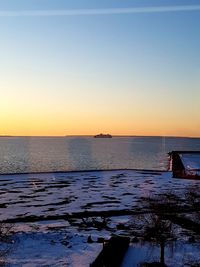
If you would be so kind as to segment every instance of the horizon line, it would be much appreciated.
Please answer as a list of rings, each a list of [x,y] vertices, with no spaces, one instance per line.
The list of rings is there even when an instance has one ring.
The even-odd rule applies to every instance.
[[[95,135],[89,134],[78,134],[60,135],[6,135],[0,134],[0,138],[5,137],[82,137],[92,137]],[[200,136],[188,136],[170,135],[142,135],[120,134],[112,134],[112,137],[155,137],[178,138],[200,138]]]
[[[77,16],[98,15],[110,15],[131,14],[153,13],[178,12],[188,11],[186,12],[194,11],[200,11],[200,5],[176,5],[174,6],[165,6],[143,7],[139,7],[117,8],[106,8],[92,9],[94,8],[88,9],[75,9],[53,10],[36,10],[6,11],[0,11],[0,17],[26,17],[33,16],[31,17],[40,16],[44,17],[53,16]]]

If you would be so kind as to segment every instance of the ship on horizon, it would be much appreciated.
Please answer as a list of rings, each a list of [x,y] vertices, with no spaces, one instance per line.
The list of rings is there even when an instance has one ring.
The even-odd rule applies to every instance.
[[[101,133],[96,135],[95,134],[94,138],[112,138],[112,135],[108,134],[103,134]]]

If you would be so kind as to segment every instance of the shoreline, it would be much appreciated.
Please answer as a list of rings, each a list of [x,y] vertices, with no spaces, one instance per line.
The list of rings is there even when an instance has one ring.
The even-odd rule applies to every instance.
[[[60,174],[81,173],[85,173],[90,172],[88,173],[101,172],[106,172],[123,171],[137,171],[157,173],[166,172],[170,172],[169,170],[165,170],[149,169],[140,169],[124,168],[121,168],[117,169],[98,169],[80,170],[75,170],[57,171],[50,171],[32,172],[28,172],[4,173],[0,173],[0,178],[1,176],[14,175],[22,175],[47,174],[57,174],[62,173]]]

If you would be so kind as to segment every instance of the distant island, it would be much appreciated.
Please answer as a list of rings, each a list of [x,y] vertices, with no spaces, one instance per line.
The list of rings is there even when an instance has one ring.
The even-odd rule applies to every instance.
[[[113,137],[109,134],[104,134],[100,133],[102,134],[95,135],[94,138],[111,138]]]

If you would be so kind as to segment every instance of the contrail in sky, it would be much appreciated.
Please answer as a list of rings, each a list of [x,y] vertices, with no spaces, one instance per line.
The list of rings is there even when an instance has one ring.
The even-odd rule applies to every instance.
[[[156,13],[175,12],[179,12],[200,11],[200,5],[178,5],[176,6],[170,6],[148,7],[143,7],[115,8],[111,8],[89,9],[75,9],[53,10],[35,10],[13,11],[0,11],[0,17],[14,17],[41,16],[45,17],[46,16],[78,16],[99,15],[110,15],[131,14],[152,13]]]

